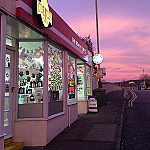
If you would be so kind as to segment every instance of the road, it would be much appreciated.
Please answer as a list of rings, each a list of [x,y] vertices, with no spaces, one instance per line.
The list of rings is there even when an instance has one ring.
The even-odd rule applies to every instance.
[[[124,119],[124,122],[122,134],[122,146],[121,150],[150,150],[150,91],[142,90],[140,91],[134,91],[137,97],[133,102],[133,107],[126,107]]]

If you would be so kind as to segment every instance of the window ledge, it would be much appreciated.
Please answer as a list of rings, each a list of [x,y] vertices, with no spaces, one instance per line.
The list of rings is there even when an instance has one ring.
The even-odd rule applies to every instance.
[[[0,138],[2,138],[7,134],[0,134]]]
[[[46,120],[48,119],[40,118],[25,118],[23,119],[17,119],[15,120],[16,122],[21,121],[37,121]]]
[[[66,113],[63,112],[59,113],[52,115],[48,117],[48,120],[61,116],[65,114]]]
[[[89,100],[78,100],[78,102],[82,102],[86,101],[87,102]]]
[[[67,106],[75,105],[79,103],[78,102],[75,102],[67,104]]]

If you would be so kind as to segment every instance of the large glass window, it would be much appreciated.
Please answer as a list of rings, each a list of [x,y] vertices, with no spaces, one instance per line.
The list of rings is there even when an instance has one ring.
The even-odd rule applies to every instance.
[[[67,67],[68,71],[67,70],[68,74],[67,72],[68,87],[68,99],[67,100],[68,104],[71,103],[77,102],[76,101],[76,97],[75,82],[75,74],[76,70],[75,65],[75,58],[71,57],[73,56],[68,55],[68,69]]]
[[[88,96],[92,95],[91,94],[91,68],[88,66],[86,66],[86,74],[87,88],[87,98],[88,100]]]
[[[43,93],[43,63],[44,65],[43,56],[43,42],[19,42],[19,61],[18,70],[19,74],[18,76],[19,96],[18,100],[19,108],[19,118],[41,117],[42,117],[42,113]],[[35,105],[35,104],[39,104],[40,105]]]
[[[84,84],[85,86],[84,81],[84,64],[77,64],[77,92],[78,100],[85,100],[85,94],[84,89],[85,91]]]
[[[7,34],[6,35],[6,45],[15,47],[16,43],[16,42],[15,38],[12,37]]]
[[[63,52],[59,49],[52,45],[48,44],[48,92],[49,110],[49,116],[58,113],[63,112],[63,80],[62,82],[63,76]]]
[[[9,116],[10,112],[10,81],[11,83],[10,79],[11,73],[10,74],[11,70],[11,65],[10,54],[6,54],[5,59],[5,103],[4,107],[5,105],[4,110],[4,127],[8,126],[9,124],[9,118],[10,114]]]

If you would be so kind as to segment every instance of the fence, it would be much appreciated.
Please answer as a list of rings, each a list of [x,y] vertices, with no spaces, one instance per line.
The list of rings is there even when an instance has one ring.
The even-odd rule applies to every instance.
[[[106,89],[106,93],[108,93],[114,91],[121,90],[123,89],[119,86],[112,83],[111,83],[106,82],[102,83],[102,88],[105,89]]]
[[[106,82],[102,82],[102,88],[105,89],[106,89],[106,93],[107,93],[118,90],[122,90],[123,89],[119,86],[113,83]],[[98,87],[98,78],[97,77],[93,77],[92,80],[93,89],[99,88]]]

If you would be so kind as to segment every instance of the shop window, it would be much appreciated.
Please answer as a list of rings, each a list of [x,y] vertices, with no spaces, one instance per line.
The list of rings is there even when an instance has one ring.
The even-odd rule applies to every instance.
[[[19,61],[18,70],[19,74],[18,76],[19,96],[18,100],[19,108],[19,118],[27,118],[42,117],[42,113],[43,93],[43,63],[44,65],[43,56],[43,42],[19,42]],[[40,105],[35,105],[38,104]]]
[[[9,82],[10,80],[10,55],[8,54],[6,54],[5,61],[5,82]]]
[[[89,66],[86,66],[86,74],[87,88],[87,98],[88,100],[88,96],[92,95],[91,94],[91,71]]]
[[[6,34],[6,45],[15,47],[15,45],[16,43],[14,38]]]
[[[8,122],[10,111],[10,107],[9,109],[10,105],[10,88],[9,90],[10,86],[10,69],[11,71],[10,66],[10,61],[11,63],[10,59],[10,55],[8,54],[6,54],[5,59],[5,96],[4,111],[4,127],[8,126],[9,120]]]
[[[85,91],[84,84],[85,86],[84,81],[84,64],[77,64],[77,92],[78,100],[85,100],[85,94],[84,89]]]
[[[75,82],[75,71],[76,73],[75,64],[75,58],[71,57],[73,56],[68,55],[68,72],[67,70],[68,74],[67,72],[68,87],[68,97],[67,101],[68,103],[72,103],[76,102],[76,97]]]
[[[63,52],[54,46],[49,44],[48,45],[48,93],[49,111],[49,116],[52,115],[62,112],[63,112],[63,80],[62,82],[63,76]]]

